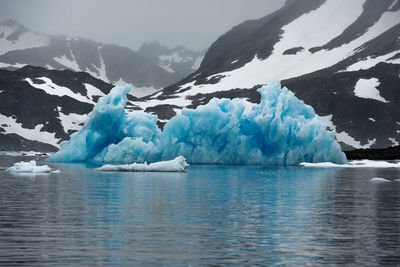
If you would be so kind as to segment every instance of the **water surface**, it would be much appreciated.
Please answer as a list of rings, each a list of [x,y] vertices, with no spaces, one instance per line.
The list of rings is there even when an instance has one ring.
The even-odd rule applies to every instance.
[[[0,265],[53,266],[101,265],[118,266],[143,265],[206,265],[210,264],[287,265],[302,265],[343,264],[363,266],[398,266],[400,262],[400,181],[400,169],[334,169],[286,167],[212,166],[190,166],[185,173],[136,173],[98,172],[83,165],[63,165],[49,164],[52,168],[62,170],[57,174],[16,176],[0,169]],[[0,166],[9,166],[21,158],[0,156]],[[383,177],[394,182],[374,184],[370,182],[371,177]],[[24,156],[25,161],[32,159]]]

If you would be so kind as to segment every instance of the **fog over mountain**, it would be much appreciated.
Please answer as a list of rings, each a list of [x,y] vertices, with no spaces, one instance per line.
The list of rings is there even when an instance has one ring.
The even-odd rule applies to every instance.
[[[210,0],[197,1],[177,0],[164,1],[160,0],[123,0],[105,1],[89,0],[81,1],[77,0],[65,1],[43,0],[28,1],[18,0],[1,0],[0,5],[0,21],[8,19],[14,19],[34,31],[43,33],[85,37],[104,43],[111,43],[125,46],[137,50],[143,42],[150,42],[155,40],[170,47],[174,47],[178,45],[183,45],[196,51],[208,48],[215,39],[235,25],[245,20],[259,18],[283,6],[284,0],[254,0],[250,1],[236,0],[220,0],[216,1]]]

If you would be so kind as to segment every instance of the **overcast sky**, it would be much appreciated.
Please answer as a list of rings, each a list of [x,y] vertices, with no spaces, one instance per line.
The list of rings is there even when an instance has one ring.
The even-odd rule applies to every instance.
[[[142,43],[156,40],[170,47],[182,44],[194,50],[201,50],[209,47],[219,36],[244,20],[260,18],[281,7],[286,0],[153,0],[22,0],[0,0],[0,21],[7,19],[14,19],[34,31],[50,34],[61,34],[84,37],[105,43],[113,43],[126,46],[137,50]]]

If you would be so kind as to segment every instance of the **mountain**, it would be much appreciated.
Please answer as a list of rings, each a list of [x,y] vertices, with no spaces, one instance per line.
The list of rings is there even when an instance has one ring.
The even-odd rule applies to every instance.
[[[160,125],[186,107],[193,108],[206,103],[213,97],[224,97],[229,98],[240,97],[257,104],[260,100],[256,89],[272,80],[279,80],[307,104],[311,105],[328,127],[336,131],[336,137],[344,150],[355,148],[380,148],[398,144],[400,140],[400,44],[400,0],[288,0],[282,8],[260,19],[246,21],[234,27],[215,41],[208,50],[198,70],[179,82],[143,99],[132,103],[139,108],[159,115]]]
[[[50,70],[39,67],[26,66],[15,71],[5,70],[0,70],[0,150],[11,151],[15,150],[26,151],[56,151],[59,147],[59,142],[69,138],[70,134],[80,129],[86,120],[89,113],[100,96],[107,94],[113,86],[84,72],[75,72],[68,70]]]
[[[104,44],[78,37],[58,36],[46,35],[33,32],[13,20],[6,20],[0,24],[0,68],[17,68],[27,65],[41,66],[50,69],[84,71],[108,83],[123,85],[127,84],[131,86],[133,95],[140,97],[157,91],[180,80],[199,66],[198,59],[202,57],[203,53],[194,52],[182,47],[171,49],[159,45],[164,51],[153,51],[144,45],[139,52],[120,46],[112,44]],[[160,58],[160,61],[154,60],[153,57]],[[151,52],[159,53],[153,56]]]
[[[164,46],[157,42],[153,42],[149,43],[144,43],[138,51],[138,53],[150,60],[164,69],[169,72],[179,74],[180,77],[183,78],[195,71],[199,68],[203,58],[206,51],[198,51],[200,52],[193,51],[183,46],[177,46],[171,49]]]

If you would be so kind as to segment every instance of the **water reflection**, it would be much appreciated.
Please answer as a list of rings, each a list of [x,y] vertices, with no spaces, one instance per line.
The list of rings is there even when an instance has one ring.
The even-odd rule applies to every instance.
[[[394,265],[399,262],[400,183],[382,184],[370,184],[369,179],[376,176],[394,179],[399,177],[399,172],[393,169],[382,170],[285,168],[213,166],[191,166],[186,173],[128,173],[98,172],[81,165],[56,165],[61,173],[27,179],[0,172],[0,263],[11,262],[30,265],[51,266],[56,264],[67,265],[129,265],[155,264],[159,265],[244,264],[271,264],[294,265],[317,264]]]

